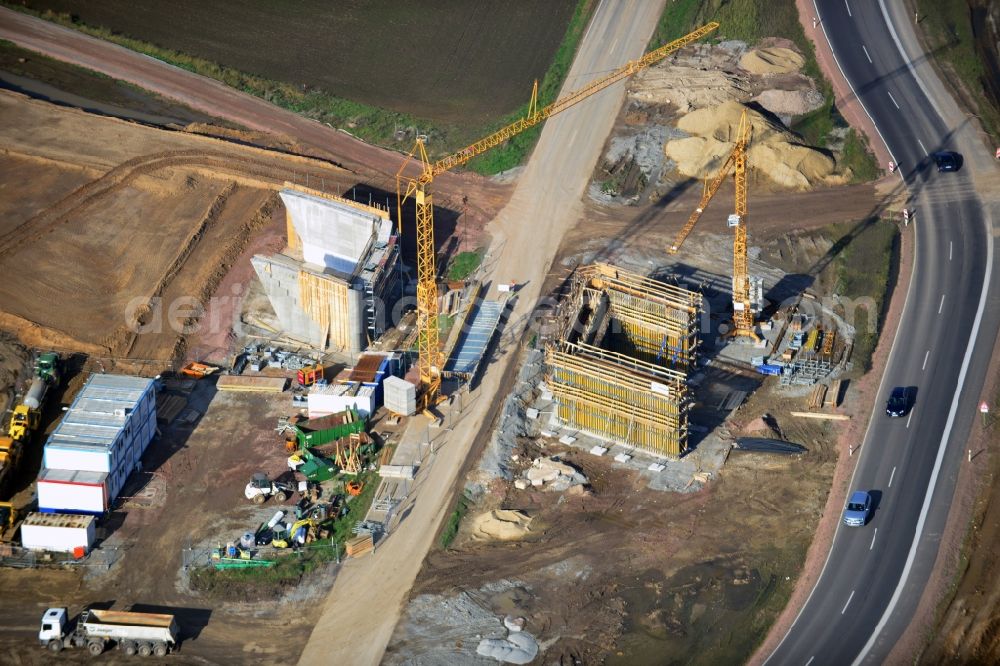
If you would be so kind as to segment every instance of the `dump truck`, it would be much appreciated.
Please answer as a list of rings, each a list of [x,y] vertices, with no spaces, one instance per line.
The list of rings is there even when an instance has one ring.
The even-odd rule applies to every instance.
[[[71,629],[67,608],[48,608],[43,615],[38,636],[41,646],[56,654],[65,648],[84,647],[94,656],[101,655],[111,642],[130,656],[137,654],[144,656],[155,655],[162,658],[175,646],[178,635],[178,627],[174,615],[90,609],[83,611]]]
[[[39,356],[36,360],[33,377],[28,390],[22,399],[15,407],[9,424],[8,433],[11,439],[18,441],[26,440],[32,431],[36,430],[40,424],[41,409],[46,395],[50,387],[59,382],[58,361],[58,355],[52,352],[47,352]]]

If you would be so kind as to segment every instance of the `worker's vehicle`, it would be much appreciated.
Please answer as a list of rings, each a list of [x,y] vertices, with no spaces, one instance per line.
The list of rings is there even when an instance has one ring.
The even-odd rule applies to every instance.
[[[9,437],[0,436],[0,498],[6,497],[8,486],[19,464],[23,448],[22,442]]]
[[[894,387],[887,401],[886,410],[886,414],[890,417],[902,417],[908,414],[912,406],[912,390],[904,387]]]
[[[245,487],[245,497],[249,500],[256,504],[263,504],[267,498],[273,496],[279,501],[285,501],[290,498],[295,491],[295,487],[291,484],[271,480],[264,472],[259,472],[254,474],[251,480]]]
[[[58,355],[52,352],[47,352],[39,356],[36,360],[33,377],[28,390],[22,399],[14,408],[8,429],[8,434],[12,440],[21,441],[27,439],[30,433],[38,428],[40,423],[41,408],[49,388],[59,382],[58,365]]]
[[[846,506],[843,516],[843,523],[848,526],[855,527],[863,526],[867,523],[871,509],[872,501],[870,493],[860,490],[856,490],[851,496]]]
[[[175,645],[178,635],[178,627],[174,615],[90,609],[82,612],[72,628],[66,608],[48,608],[42,616],[38,638],[42,647],[56,653],[65,648],[84,647],[94,656],[100,655],[112,642],[129,656],[135,655],[164,657]]]
[[[932,156],[939,172],[952,172],[957,171],[961,168],[963,160],[961,154],[951,151],[940,151],[933,154]]]

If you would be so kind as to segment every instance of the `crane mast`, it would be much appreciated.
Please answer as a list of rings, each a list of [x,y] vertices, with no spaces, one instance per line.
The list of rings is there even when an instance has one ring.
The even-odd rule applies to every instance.
[[[443,356],[439,344],[436,262],[433,229],[433,202],[427,187],[437,175],[467,163],[473,158],[641,70],[662,60],[672,53],[719,28],[718,22],[711,22],[680,38],[648,53],[613,72],[592,82],[580,90],[568,94],[545,107],[538,108],[538,87],[535,81],[527,115],[454,153],[432,163],[428,158],[424,142],[419,137],[397,174],[397,220],[401,231],[403,204],[412,198],[416,207],[418,367],[421,385],[418,405],[422,410],[431,407],[439,402]],[[416,176],[403,175],[412,160],[419,162],[420,173]]]
[[[707,181],[699,205],[691,215],[668,249],[671,254],[676,254],[685,240],[691,232],[724,180],[732,173],[735,184],[735,202],[734,213],[728,217],[727,224],[734,230],[733,255],[732,297],[734,315],[734,327],[730,334],[734,337],[747,338],[756,341],[758,337],[755,332],[748,271],[746,223],[747,207],[747,151],[750,142],[752,126],[744,108],[738,128],[735,145],[722,166],[711,181]]]

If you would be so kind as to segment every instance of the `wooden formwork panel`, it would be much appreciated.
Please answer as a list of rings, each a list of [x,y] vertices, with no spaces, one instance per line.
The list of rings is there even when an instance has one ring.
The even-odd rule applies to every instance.
[[[298,280],[302,307],[311,319],[318,323],[329,348],[342,349],[350,349],[358,333],[351,327],[349,289],[348,284],[305,271],[300,271]]]

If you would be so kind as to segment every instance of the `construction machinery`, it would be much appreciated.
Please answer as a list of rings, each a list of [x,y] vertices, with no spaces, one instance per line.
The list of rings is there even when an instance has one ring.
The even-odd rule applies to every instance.
[[[639,58],[544,107],[539,108],[537,80],[534,85],[526,116],[458,151],[432,163],[428,157],[424,141],[420,136],[397,173],[397,221],[402,231],[402,212],[404,203],[412,199],[415,205],[416,223],[418,366],[420,385],[418,407],[425,411],[440,402],[440,389],[444,359],[439,343],[438,294],[433,222],[433,202],[428,187],[438,175],[465,164],[477,156],[639,71],[662,60],[679,49],[709,34],[719,27],[718,22],[712,22]],[[412,160],[417,160],[420,172],[417,176],[403,175]]]
[[[74,628],[70,628],[69,616],[66,608],[48,608],[42,616],[38,638],[41,646],[56,654],[65,648],[85,647],[92,656],[99,656],[112,641],[129,656],[135,655],[164,657],[175,646],[179,632],[174,615],[90,609],[81,613]]]
[[[50,387],[59,382],[58,361],[58,355],[52,352],[48,352],[40,355],[36,360],[32,380],[26,393],[19,403],[14,408],[8,429],[8,434],[12,440],[23,441],[27,439],[32,431],[37,430],[40,424],[41,410],[45,397]]]
[[[8,486],[19,464],[23,448],[22,442],[9,437],[0,436],[0,498],[6,497]]]
[[[706,182],[701,201],[669,248],[669,253],[676,254],[723,182],[731,173],[734,177],[735,191],[735,212],[727,217],[727,225],[734,230],[732,291],[733,315],[733,327],[730,336],[757,341],[758,337],[755,331],[754,311],[751,296],[751,284],[748,272],[746,219],[747,213],[747,151],[751,138],[752,125],[744,108],[737,132],[735,145],[723,165],[712,180]]]
[[[291,484],[273,481],[264,472],[258,472],[253,475],[251,481],[245,486],[245,497],[255,504],[263,504],[267,498],[273,496],[280,502],[285,501],[290,498],[295,491],[295,487]]]

